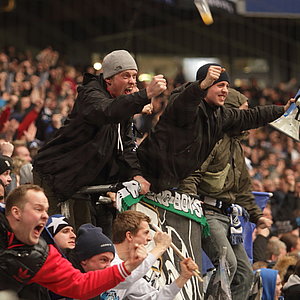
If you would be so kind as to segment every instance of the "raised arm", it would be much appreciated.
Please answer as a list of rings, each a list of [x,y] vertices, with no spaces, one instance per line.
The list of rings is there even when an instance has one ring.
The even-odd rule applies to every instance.
[[[51,245],[50,245],[48,257],[43,265],[31,281],[39,284],[58,294],[72,298],[87,299],[95,297],[105,291],[114,287],[128,276],[145,258],[145,251],[140,247],[135,247],[132,251],[129,260],[121,264],[117,265],[101,270],[94,271],[86,273],[82,273],[73,267],[69,261],[62,257],[60,253]]]

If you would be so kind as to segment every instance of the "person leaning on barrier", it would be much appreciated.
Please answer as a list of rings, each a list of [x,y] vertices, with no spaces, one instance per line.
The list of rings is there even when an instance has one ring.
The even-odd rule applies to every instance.
[[[178,187],[178,183],[200,167],[206,159],[216,143],[225,133],[233,130],[242,131],[263,126],[281,116],[295,100],[291,100],[284,106],[273,105],[244,110],[233,108],[224,108],[224,102],[227,96],[230,79],[228,73],[219,64],[209,63],[199,68],[196,75],[196,81],[187,83],[176,89],[171,93],[170,100],[164,112],[155,127],[141,144],[138,149],[138,155],[143,171],[144,176],[151,184],[151,190],[157,192]]]
[[[53,139],[40,149],[33,164],[34,182],[44,187],[50,203],[50,214],[62,213],[58,207],[58,204],[74,196],[77,191],[84,186],[115,183],[135,179],[141,184],[141,194],[148,192],[150,184],[143,177],[136,154],[136,146],[132,137],[132,126],[131,117],[135,114],[141,112],[144,106],[150,102],[152,98],[162,93],[166,88],[166,81],[161,74],[154,76],[147,88],[137,91],[136,85],[138,68],[134,59],[126,50],[116,50],[105,56],[102,63],[103,73],[98,76],[87,73],[84,76],[82,84],[78,88],[78,95],[73,109],[65,123],[57,132]],[[76,201],[76,212],[70,211],[71,215],[70,220],[74,224],[74,213],[76,229],[82,224],[92,222],[87,201]]]
[[[12,290],[18,292],[22,299],[41,299],[35,293],[36,289],[30,290],[31,284],[34,283],[39,285],[65,297],[85,299],[93,297],[106,290],[115,286],[122,281],[142,262],[146,255],[143,247],[138,246],[132,248],[130,256],[126,262],[100,271],[91,272],[84,274],[73,268],[69,261],[64,258],[53,245],[48,245],[40,235],[46,224],[48,217],[47,211],[49,206],[48,201],[41,187],[29,184],[20,186],[13,190],[8,196],[6,200],[6,209],[0,211],[0,290]],[[22,292],[26,292],[26,297],[22,297]]]
[[[219,266],[219,260],[222,254],[223,247],[227,247],[226,258],[230,272],[229,279],[231,285],[232,299],[247,299],[253,280],[253,271],[243,244],[241,224],[232,224],[231,221],[234,217],[233,210],[238,209],[246,215],[250,214],[250,221],[262,227],[271,227],[272,221],[264,217],[262,212],[255,202],[251,181],[247,168],[241,141],[248,134],[237,132],[233,130],[225,134],[223,138],[217,143],[205,162],[201,166],[197,171],[182,181],[179,187],[179,191],[189,194],[197,194],[204,203],[205,215],[210,228],[210,236],[202,239],[202,247],[216,268]],[[225,108],[231,108],[248,109],[248,100],[242,93],[230,88],[224,104]],[[213,285],[213,277],[208,288],[208,295],[211,291],[210,289]]]

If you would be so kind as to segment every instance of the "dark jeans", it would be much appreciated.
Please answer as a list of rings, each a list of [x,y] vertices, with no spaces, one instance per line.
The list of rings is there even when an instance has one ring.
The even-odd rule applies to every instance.
[[[49,202],[49,208],[48,212],[49,216],[56,214],[61,214],[66,215],[71,225],[77,230],[83,224],[92,222],[91,217],[91,203],[89,198],[85,195],[79,195],[79,194],[64,202],[59,202],[53,190],[46,181],[39,176],[40,175],[33,171],[33,176],[34,184],[41,186],[44,190]],[[66,214],[66,210],[64,209],[67,205],[69,216]]]
[[[231,245],[228,239],[228,235],[230,224],[230,220],[228,216],[211,210],[207,210],[206,215],[207,221],[210,227],[210,236],[202,239],[202,247],[216,268],[219,266],[219,260],[223,247],[227,247],[227,253],[226,258],[230,272],[229,279],[231,286],[232,300],[243,300],[248,299],[248,297],[253,280],[253,272],[243,244]],[[210,283],[212,282],[213,278],[212,278]]]
[[[112,239],[112,224],[114,219],[115,219],[117,212],[116,208],[111,204],[107,204],[97,203],[97,200],[99,196],[99,194],[95,194],[97,195],[91,195],[92,197],[92,213],[91,211],[92,222],[94,225],[102,228],[104,234],[111,239]]]

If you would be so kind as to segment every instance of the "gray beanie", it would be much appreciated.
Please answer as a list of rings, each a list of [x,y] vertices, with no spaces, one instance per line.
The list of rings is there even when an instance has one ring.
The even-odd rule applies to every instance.
[[[115,50],[104,57],[102,64],[103,74],[103,78],[106,79],[111,77],[125,70],[138,70],[136,63],[134,59],[128,51],[124,50]]]
[[[115,251],[114,246],[111,240],[107,236],[102,233],[102,228],[93,225],[88,223],[89,224],[84,224],[79,227],[77,234],[75,250],[79,260],[82,261],[90,258],[96,255],[107,252],[112,252],[115,256]]]

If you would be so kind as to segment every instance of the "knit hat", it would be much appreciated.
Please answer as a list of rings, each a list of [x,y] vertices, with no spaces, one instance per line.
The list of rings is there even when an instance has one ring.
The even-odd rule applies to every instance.
[[[75,251],[79,261],[82,261],[90,258],[96,255],[107,252],[112,252],[115,256],[115,249],[113,244],[111,240],[107,236],[102,233],[102,228],[93,226],[92,224],[82,224],[79,228],[77,235]]]
[[[0,175],[7,171],[8,170],[12,170],[13,168],[13,163],[11,158],[7,156],[1,155],[0,156]]]
[[[103,73],[103,77],[104,79],[109,78],[125,70],[138,70],[136,63],[134,59],[128,51],[124,50],[115,50],[104,57],[102,64]]]
[[[51,216],[50,216],[46,224],[46,227],[52,236],[53,237],[61,230],[65,227],[69,226],[73,227],[74,226],[70,225],[68,219],[64,216],[60,214],[56,214]]]
[[[222,66],[216,63],[209,63],[204,65],[199,68],[196,74],[196,80],[203,81],[206,77],[208,70],[210,66],[218,66],[222,67]],[[217,83],[222,81],[226,81],[229,83],[230,83],[230,79],[228,73],[225,71],[221,73],[219,79],[216,80],[212,85],[213,85]]]
[[[238,108],[243,104],[248,101],[248,98],[244,95],[236,90],[232,88],[229,88],[229,92],[227,96],[224,104],[226,108]]]

